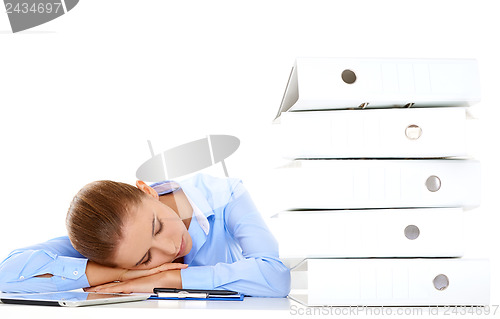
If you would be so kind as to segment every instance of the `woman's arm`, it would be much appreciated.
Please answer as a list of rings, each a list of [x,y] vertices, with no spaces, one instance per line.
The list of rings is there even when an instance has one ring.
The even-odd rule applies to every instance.
[[[228,204],[225,208],[225,223],[229,232],[239,244],[245,259],[232,263],[219,263],[213,266],[194,266],[181,270],[183,288],[216,289],[223,289],[234,290],[251,296],[284,297],[290,292],[290,271],[279,259],[278,243],[268,228],[248,193],[240,181],[232,189],[232,195]]]
[[[59,237],[40,244],[13,251],[0,265],[0,290],[6,292],[32,292],[55,291],[71,290],[88,286],[88,282],[85,273],[87,264],[87,260],[74,249],[69,241],[68,237]],[[48,274],[53,276],[40,277]]]
[[[152,275],[165,270],[186,268],[184,264],[165,264],[150,270],[131,270],[107,267],[87,260],[72,247],[68,237],[59,237],[40,244],[13,251],[0,265],[0,291],[7,292],[31,292],[64,291],[99,285],[115,281],[127,280]]]
[[[86,291],[97,291],[97,289],[91,289],[97,286],[101,286],[105,284],[109,286],[111,284],[115,285],[119,282],[128,282],[134,280],[139,280],[144,281],[148,278],[161,273],[165,274],[167,273],[173,273],[176,271],[187,268],[187,265],[180,263],[167,263],[151,269],[136,270],[117,268],[112,268],[101,265],[91,261],[87,262],[86,274],[91,288]],[[139,292],[144,290],[135,290]],[[171,274],[168,278],[172,278]],[[159,278],[158,276],[154,278]]]

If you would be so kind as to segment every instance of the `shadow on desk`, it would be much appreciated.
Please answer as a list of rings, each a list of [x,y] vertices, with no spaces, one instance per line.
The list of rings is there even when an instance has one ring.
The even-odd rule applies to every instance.
[[[182,309],[213,309],[256,310],[290,310],[290,304],[295,303],[287,298],[268,298],[246,297],[241,301],[215,301],[193,300],[150,300],[135,302],[117,304],[103,305],[99,306],[99,308],[143,308]]]

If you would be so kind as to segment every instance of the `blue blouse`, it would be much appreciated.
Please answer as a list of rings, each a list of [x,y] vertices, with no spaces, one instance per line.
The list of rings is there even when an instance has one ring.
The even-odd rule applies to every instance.
[[[194,208],[193,216],[188,231],[192,238],[193,244],[191,251],[184,258],[184,262],[190,266],[181,270],[183,289],[225,289],[237,291],[249,296],[272,297],[286,297],[290,290],[290,270],[279,260],[278,245],[240,180],[213,177],[208,175],[199,174],[179,184]],[[0,290],[6,292],[34,292],[71,290],[90,286],[85,273],[87,260],[73,248],[67,236],[53,239],[41,244],[13,251],[0,265]],[[43,274],[53,274],[50,278],[34,277]],[[161,189],[160,184],[155,184],[156,189]]]

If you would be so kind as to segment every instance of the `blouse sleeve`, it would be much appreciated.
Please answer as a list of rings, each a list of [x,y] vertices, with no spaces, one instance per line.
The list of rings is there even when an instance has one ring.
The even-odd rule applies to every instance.
[[[73,248],[67,236],[53,239],[40,244],[13,251],[9,255],[0,265],[0,291],[7,292],[22,292],[26,293],[33,292],[64,291],[87,287],[89,284],[85,273],[87,260]],[[48,278],[35,277],[44,274],[50,274],[54,276]]]
[[[224,289],[237,291],[246,295],[265,297],[286,297],[290,290],[290,271],[279,259],[278,243],[268,228],[248,193],[240,181],[234,188],[231,198],[225,209],[225,223],[228,231],[241,246],[244,259],[231,263],[219,263],[213,266],[196,266],[181,270],[183,288],[214,289]]]

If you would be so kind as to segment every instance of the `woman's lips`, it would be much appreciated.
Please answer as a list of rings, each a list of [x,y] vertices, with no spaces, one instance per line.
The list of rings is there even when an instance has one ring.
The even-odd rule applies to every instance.
[[[177,257],[181,256],[184,252],[185,248],[185,242],[183,236],[181,239],[181,244],[179,250],[179,251],[176,257]]]

